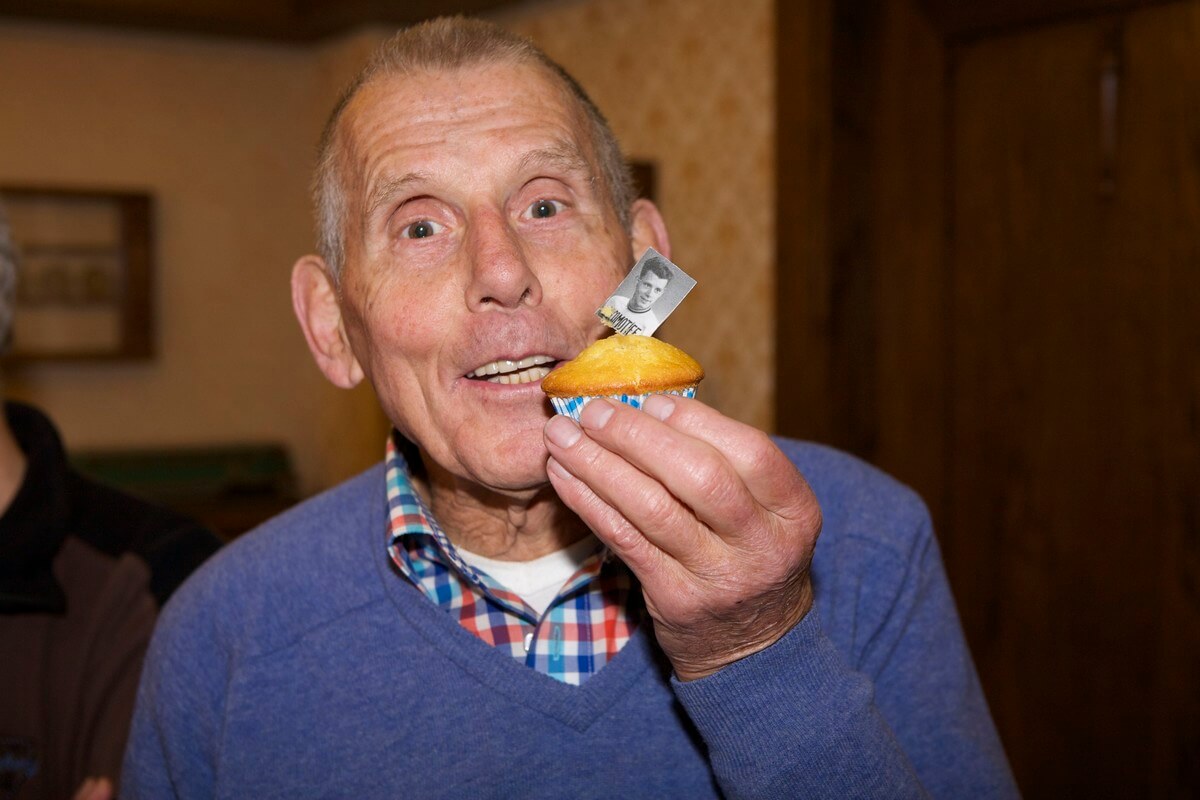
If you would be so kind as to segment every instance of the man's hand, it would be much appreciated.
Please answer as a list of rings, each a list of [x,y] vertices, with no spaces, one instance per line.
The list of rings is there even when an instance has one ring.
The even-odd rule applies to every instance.
[[[114,794],[114,788],[112,783],[106,776],[96,778],[87,778],[78,788],[73,796],[72,800],[113,800]]]
[[[585,408],[578,426],[568,417],[556,416],[546,425],[549,479],[559,495],[639,578],[657,639],[681,681],[704,677],[775,642],[806,615],[813,603],[809,567],[822,520],[817,502],[805,480],[765,434],[728,418],[697,401],[658,394],[646,399],[643,412],[607,399],[594,400]]]

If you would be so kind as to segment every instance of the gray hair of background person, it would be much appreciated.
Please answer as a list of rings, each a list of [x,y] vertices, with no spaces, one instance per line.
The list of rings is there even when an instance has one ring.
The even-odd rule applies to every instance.
[[[2,202],[0,202],[0,354],[6,352],[11,342],[12,325],[17,275],[17,252],[12,238],[10,224]]]
[[[631,223],[630,208],[635,198],[631,173],[613,133],[602,113],[574,78],[527,39],[478,20],[457,17],[432,20],[399,32],[377,49],[373,57],[345,91],[327,121],[318,146],[317,166],[312,189],[317,223],[317,248],[336,282],[345,261],[345,228],[348,223],[347,155],[340,123],[346,107],[362,88],[378,78],[424,71],[430,72],[490,64],[527,65],[543,68],[562,83],[586,120],[590,143],[601,170],[599,177],[622,226],[628,230]]]

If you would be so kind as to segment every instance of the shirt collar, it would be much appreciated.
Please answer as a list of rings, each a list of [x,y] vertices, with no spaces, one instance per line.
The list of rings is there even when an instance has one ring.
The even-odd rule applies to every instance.
[[[464,561],[415,489],[412,479],[412,468],[420,466],[420,457],[413,446],[396,432],[387,441],[386,464],[386,478],[388,509],[389,545],[395,546],[405,538],[416,537],[427,537],[456,570],[478,581],[478,573]],[[403,551],[404,547],[394,548]]]
[[[385,465],[388,511],[388,544],[393,560],[409,580],[419,584],[418,570],[413,561],[415,554],[434,555],[483,593],[514,613],[530,617],[535,616],[522,599],[486,574],[464,561],[459,552],[416,491],[412,479],[412,473],[423,469],[416,446],[394,430],[387,443]],[[607,548],[602,548],[587,560],[559,592],[559,597],[565,597],[578,591],[596,578],[610,557]]]

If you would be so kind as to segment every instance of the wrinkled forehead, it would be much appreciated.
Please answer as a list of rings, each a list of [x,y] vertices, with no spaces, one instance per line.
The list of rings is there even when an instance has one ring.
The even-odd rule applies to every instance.
[[[591,137],[586,111],[559,76],[541,64],[500,62],[436,69],[422,69],[409,72],[380,74],[363,85],[347,105],[338,126],[339,171],[344,188],[352,199],[360,194],[366,181],[365,166],[380,155],[380,151],[399,143],[371,135],[376,128],[393,120],[399,113],[426,110],[441,103],[449,107],[468,106],[471,101],[485,96],[512,93],[541,96],[544,103],[547,127],[565,120],[582,155],[594,168],[597,164],[597,147]],[[456,84],[460,93],[453,96],[444,96],[426,91],[426,87],[444,77],[461,78]],[[507,72],[506,80],[484,80]],[[418,98],[426,102],[413,105],[412,101]]]

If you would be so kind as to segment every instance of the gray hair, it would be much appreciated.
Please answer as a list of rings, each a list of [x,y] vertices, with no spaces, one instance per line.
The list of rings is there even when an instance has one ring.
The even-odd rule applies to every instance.
[[[377,48],[362,71],[345,90],[326,123],[318,147],[318,159],[312,188],[317,225],[317,248],[336,281],[345,262],[345,237],[350,207],[346,189],[344,137],[341,132],[341,120],[350,101],[369,83],[378,78],[422,71],[449,70],[493,64],[533,65],[543,68],[562,83],[587,120],[589,139],[599,164],[603,186],[622,226],[629,230],[634,191],[631,173],[608,122],[581,86],[565,69],[526,39],[491,23],[462,17],[442,17],[401,30]]]
[[[18,262],[16,247],[12,238],[10,225],[2,204],[0,204],[0,354],[8,350],[11,340]]]

